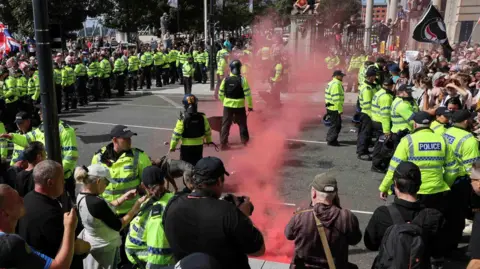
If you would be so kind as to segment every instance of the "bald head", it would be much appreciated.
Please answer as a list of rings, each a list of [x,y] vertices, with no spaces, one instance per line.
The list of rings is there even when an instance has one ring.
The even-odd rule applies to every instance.
[[[0,184],[0,209],[4,209],[4,208],[6,205],[6,201],[10,200],[10,196],[14,191],[15,190],[8,185],[6,184]]]
[[[39,192],[52,198],[57,198],[63,193],[64,187],[64,181],[63,170],[62,165],[52,160],[44,160],[37,164],[33,170],[33,174],[35,185],[35,191]]]
[[[14,232],[18,220],[25,215],[25,209],[23,201],[18,192],[8,185],[4,184],[0,184],[0,229],[5,232]]]

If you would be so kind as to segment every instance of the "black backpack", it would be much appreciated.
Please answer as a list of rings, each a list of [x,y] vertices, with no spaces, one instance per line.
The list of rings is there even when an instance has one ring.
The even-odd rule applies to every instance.
[[[422,228],[415,224],[405,222],[397,208],[393,205],[388,205],[388,209],[394,224],[387,229],[384,236],[377,256],[373,264],[372,269],[416,269],[425,268],[425,264],[428,261],[423,261],[425,254],[425,245],[422,236]]]

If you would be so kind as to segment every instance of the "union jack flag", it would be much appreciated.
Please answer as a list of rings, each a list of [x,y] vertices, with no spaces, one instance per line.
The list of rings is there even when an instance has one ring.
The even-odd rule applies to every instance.
[[[21,43],[16,40],[12,37],[8,30],[9,29],[5,25],[0,23],[0,52],[10,53],[11,52],[19,51],[21,48]]]

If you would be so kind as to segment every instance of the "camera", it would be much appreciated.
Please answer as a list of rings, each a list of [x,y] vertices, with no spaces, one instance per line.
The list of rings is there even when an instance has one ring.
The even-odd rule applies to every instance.
[[[222,200],[224,200],[233,204],[237,206],[237,207],[244,203],[246,199],[246,196],[236,196],[232,194],[227,194],[222,197]],[[253,204],[251,204],[250,211],[249,215],[251,216],[253,214],[254,208]]]

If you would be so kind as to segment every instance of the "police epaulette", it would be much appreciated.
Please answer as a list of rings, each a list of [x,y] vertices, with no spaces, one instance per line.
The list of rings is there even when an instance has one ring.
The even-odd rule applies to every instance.
[[[314,209],[306,209],[304,210],[299,210],[295,212],[294,211],[294,215],[305,213],[314,211],[312,210]]]
[[[144,151],[138,148],[134,148],[137,150],[142,153],[144,153]]]

